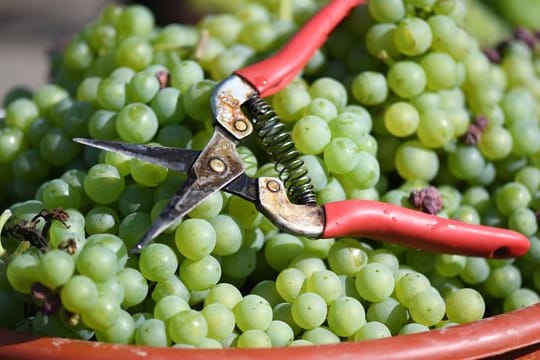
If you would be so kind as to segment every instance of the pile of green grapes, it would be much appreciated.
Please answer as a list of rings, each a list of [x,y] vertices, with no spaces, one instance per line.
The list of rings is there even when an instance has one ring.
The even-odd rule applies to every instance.
[[[540,38],[522,29],[495,50],[485,52],[463,26],[467,9],[463,0],[371,0],[353,10],[293,82],[268,100],[289,130],[304,161],[320,203],[349,199],[375,199],[466,222],[513,229],[529,237],[532,249],[520,259],[497,260],[426,252],[361,238],[309,239],[281,232],[245,200],[217,192],[170,227],[138,255],[127,254],[179,186],[185,175],[129,157],[85,147],[72,141],[73,136],[196,149],[204,148],[213,128],[209,102],[215,84],[239,68],[271,55],[322,5],[323,1],[258,0],[249,2],[235,12],[205,16],[195,25],[175,24],[157,28],[151,11],[139,5],[105,7],[96,21],[83,28],[51,62],[52,82],[33,92],[16,89],[4,100],[5,118],[0,121],[0,202],[6,210],[0,218],[0,326],[35,334],[139,345],[211,348],[277,347],[357,341],[420,332],[469,322],[536,303],[540,300],[540,244],[537,219],[540,206]],[[275,168],[255,141],[238,146],[249,176],[276,175]]]

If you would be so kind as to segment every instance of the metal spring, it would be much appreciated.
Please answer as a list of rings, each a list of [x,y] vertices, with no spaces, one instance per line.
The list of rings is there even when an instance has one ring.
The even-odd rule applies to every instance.
[[[266,152],[275,163],[275,168],[284,184],[289,198],[293,202],[299,204],[316,205],[316,197],[311,180],[307,175],[307,171],[291,138],[284,125],[269,104],[264,100],[257,96],[253,96],[248,99],[244,105],[251,116],[255,131],[260,140]]]

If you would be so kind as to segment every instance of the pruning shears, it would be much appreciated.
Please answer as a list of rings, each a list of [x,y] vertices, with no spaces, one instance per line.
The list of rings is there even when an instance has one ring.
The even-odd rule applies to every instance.
[[[179,218],[183,216],[213,193],[222,190],[253,202],[259,211],[283,231],[311,238],[329,238],[351,236],[370,238],[430,251],[485,257],[516,257],[525,254],[529,248],[529,238],[510,230],[465,223],[382,202],[367,200],[346,200],[317,205],[315,194],[289,135],[268,104],[262,99],[277,92],[293,80],[332,31],[354,7],[362,4],[366,0],[334,0],[327,4],[304,25],[280,51],[266,59],[237,71],[216,86],[210,104],[215,123],[212,136],[203,151],[79,138],[74,138],[77,142],[105,150],[117,152],[177,171],[186,172],[187,177],[161,213],[132,251],[138,252]],[[252,178],[245,174],[243,162],[236,150],[238,143],[255,132],[271,157],[278,164],[280,176]]]

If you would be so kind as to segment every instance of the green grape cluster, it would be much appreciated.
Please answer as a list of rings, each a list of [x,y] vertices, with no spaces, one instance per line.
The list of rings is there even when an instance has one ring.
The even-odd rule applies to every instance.
[[[483,50],[465,28],[466,3],[462,0],[372,0],[354,9],[293,82],[268,100],[285,124],[303,160],[320,204],[347,199],[379,200],[470,223],[509,228],[528,236],[532,249],[520,259],[497,260],[427,252],[360,238],[310,239],[281,232],[248,201],[218,191],[177,221],[138,255],[128,254],[174,193],[186,175],[122,155],[84,148],[70,140],[77,136],[202,150],[209,137],[212,123],[209,101],[214,85],[235,70],[263,58],[276,49],[323,4],[319,1],[249,1],[232,12],[205,16],[197,25],[173,24],[158,28],[150,11],[141,5],[105,7],[97,19],[76,35],[52,63],[53,82],[32,93],[16,90],[5,99],[5,119],[0,122],[0,204],[9,209],[0,217],[1,240],[0,263],[0,326],[38,334],[125,344],[197,348],[272,347],[326,344],[396,336],[466,323],[539,302],[540,281],[538,219],[540,184],[540,62],[538,45],[522,34],[509,40],[496,59]],[[249,176],[277,176],[276,170],[260,150],[247,144],[237,147]]]

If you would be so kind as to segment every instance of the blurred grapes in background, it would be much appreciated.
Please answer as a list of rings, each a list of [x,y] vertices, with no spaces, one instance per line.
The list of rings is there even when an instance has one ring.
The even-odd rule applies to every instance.
[[[138,3],[149,7],[155,15],[157,23],[161,25],[175,22],[180,23],[195,23],[203,14],[224,12],[239,8],[241,4],[251,2],[248,0],[97,0],[0,0],[0,100],[4,98],[7,92],[15,87],[21,86],[33,89],[48,82],[49,58],[51,51],[58,51],[76,31],[80,30],[85,24],[94,19],[106,3],[116,2],[127,4]],[[510,26],[519,23],[535,29],[540,28],[540,0],[511,0],[519,3],[523,6],[513,6],[510,12],[508,8],[510,0],[466,0],[473,18],[483,18],[487,21],[469,21],[466,29],[480,39],[484,39],[484,45],[491,45],[502,37],[509,30]]]

